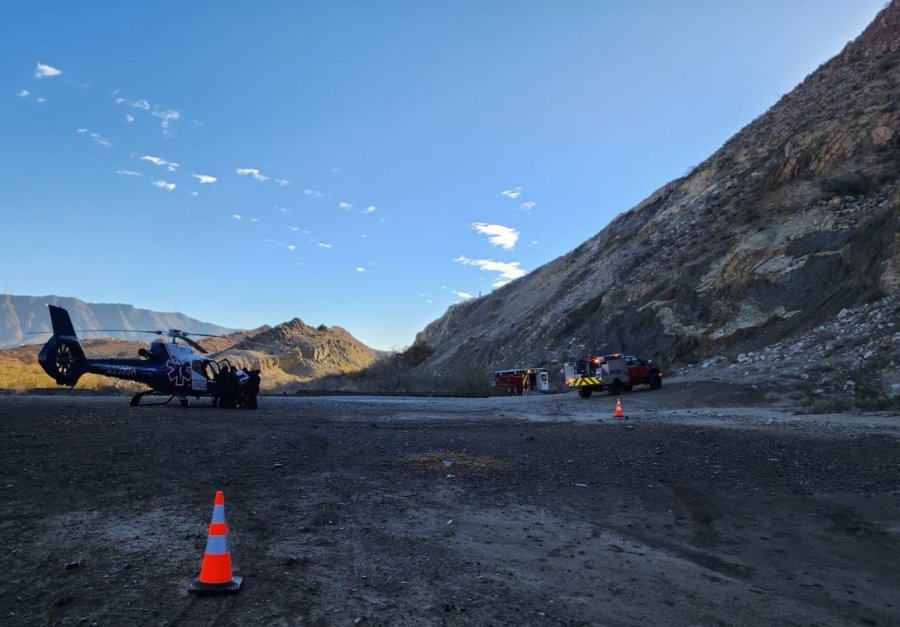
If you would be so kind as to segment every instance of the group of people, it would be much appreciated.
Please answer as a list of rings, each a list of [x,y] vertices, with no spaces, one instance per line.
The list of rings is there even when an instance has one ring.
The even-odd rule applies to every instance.
[[[257,409],[257,399],[261,382],[259,369],[247,370],[234,367],[229,367],[226,363],[213,378],[215,383],[212,403],[212,407],[230,408]]]

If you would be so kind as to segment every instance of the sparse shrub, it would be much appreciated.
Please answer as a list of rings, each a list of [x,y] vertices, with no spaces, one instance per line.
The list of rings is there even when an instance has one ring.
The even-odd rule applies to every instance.
[[[403,356],[404,360],[410,365],[415,366],[420,364],[433,354],[433,349],[423,342],[424,343],[415,343],[404,351]]]
[[[321,332],[326,331],[327,331],[328,327],[324,324],[320,324],[316,329]]]
[[[843,196],[865,196],[877,189],[879,185],[877,180],[872,176],[866,173],[860,172],[847,173],[849,174],[838,175],[823,181],[821,185],[822,190],[826,192]]]
[[[851,409],[852,403],[844,396],[831,395],[833,396],[822,397],[814,399],[811,404],[811,413],[816,414],[838,413],[847,411]]]

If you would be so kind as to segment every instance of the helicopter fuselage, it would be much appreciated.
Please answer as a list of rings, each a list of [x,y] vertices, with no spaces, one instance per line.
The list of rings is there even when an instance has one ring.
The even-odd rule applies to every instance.
[[[215,379],[219,372],[219,365],[215,360],[196,354],[191,346],[175,343],[175,339],[180,338],[188,341],[182,331],[173,331],[173,341],[169,342],[159,339],[151,343],[148,349],[139,349],[140,359],[88,358],[79,342],[67,311],[59,307],[50,305],[53,334],[40,352],[38,360],[43,369],[60,385],[73,386],[83,374],[89,373],[137,382],[147,386],[151,389],[136,396],[132,404],[137,404],[143,394],[154,393],[178,396],[184,405],[186,396],[198,397],[214,395],[216,386]]]

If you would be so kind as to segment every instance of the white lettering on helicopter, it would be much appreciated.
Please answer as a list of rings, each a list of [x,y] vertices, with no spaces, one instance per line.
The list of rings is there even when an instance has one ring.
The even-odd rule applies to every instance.
[[[104,374],[108,376],[121,377],[133,377],[137,374],[135,368],[127,366],[108,365],[104,367]]]

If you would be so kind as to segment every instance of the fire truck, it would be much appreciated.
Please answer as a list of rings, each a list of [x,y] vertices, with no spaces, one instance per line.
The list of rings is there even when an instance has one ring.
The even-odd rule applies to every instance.
[[[518,368],[507,370],[495,371],[494,386],[499,389],[504,390],[507,395],[523,395],[531,390],[545,392],[549,392],[549,378],[548,374],[544,368]]]
[[[589,398],[593,391],[607,391],[611,395],[618,395],[632,390],[635,385],[647,385],[654,391],[662,386],[662,374],[652,360],[644,360],[636,356],[617,353],[603,356],[589,356],[581,360],[565,363],[563,371],[567,388],[577,389],[582,398]]]

